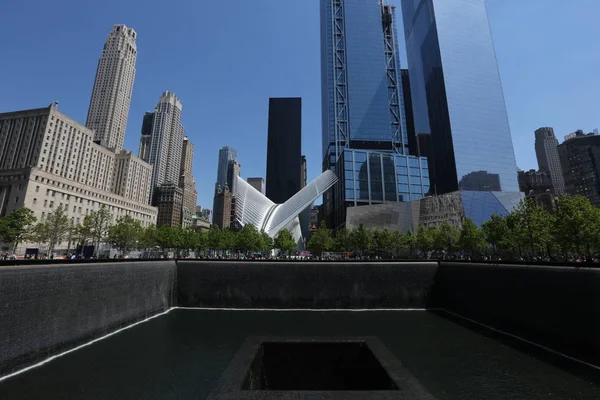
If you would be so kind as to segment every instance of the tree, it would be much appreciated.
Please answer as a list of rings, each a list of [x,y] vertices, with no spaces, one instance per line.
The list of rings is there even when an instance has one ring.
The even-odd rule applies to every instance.
[[[417,240],[417,236],[416,236],[411,228],[410,227],[404,238],[405,242],[405,246],[410,250],[411,254],[412,257],[416,257],[416,253],[418,246]]]
[[[386,229],[382,230],[375,230],[372,234],[373,243],[373,247],[379,254],[379,256],[383,256],[384,253],[390,251],[394,248],[393,237],[391,233]]]
[[[78,225],[77,225],[71,220],[69,223],[66,235],[67,243],[67,252],[68,254],[71,250],[71,244],[75,243],[77,242],[78,234]]]
[[[180,237],[179,244],[180,248],[184,250],[186,255],[189,255],[189,250],[194,250],[198,248],[197,241],[201,239],[197,232],[193,227],[189,226],[184,228],[180,230]]]
[[[212,225],[207,235],[207,242],[208,248],[214,251],[220,250],[221,248],[221,242],[222,232],[220,228],[216,225]]]
[[[525,245],[529,248],[532,257],[536,255],[536,252],[545,252],[552,241],[552,235],[553,217],[545,210],[539,206],[534,198],[526,198],[520,202],[510,215],[511,219],[509,227],[513,229],[513,233],[519,241],[521,246]]]
[[[220,251],[221,250],[228,251],[234,249],[236,245],[237,239],[237,233],[229,228],[226,228],[221,231]]]
[[[237,235],[236,240],[236,249],[243,252],[247,252],[258,251],[262,249],[262,237],[261,235],[253,224],[246,224],[242,229]]]
[[[156,230],[156,245],[161,249],[162,253],[175,248],[177,239],[175,229],[168,225],[164,225]]]
[[[287,229],[282,229],[277,235],[274,240],[274,248],[278,249],[288,255],[291,252],[297,251],[297,245],[291,233]]]
[[[0,241],[4,243],[10,243],[13,247],[13,251],[15,251],[19,244],[25,240],[31,229],[37,220],[32,211],[25,207],[21,207],[0,220]]]
[[[203,230],[199,230],[195,232],[195,247],[193,247],[196,253],[196,258],[200,254],[204,252],[208,249],[208,241],[207,232]]]
[[[52,254],[56,245],[62,242],[70,227],[70,222],[65,212],[64,206],[59,206],[53,213],[49,214],[44,222],[47,230],[48,252]]]
[[[394,231],[392,234],[392,245],[394,250],[396,254],[396,256],[399,256],[400,252],[410,247],[408,246],[407,241],[407,235],[399,231]]]
[[[467,252],[472,256],[474,250],[480,249],[484,248],[486,243],[483,232],[479,229],[471,219],[465,218],[462,224],[462,228],[460,232],[460,236],[459,243],[462,249]]]
[[[600,211],[592,205],[588,199],[582,196],[577,195],[575,196],[561,196],[556,205],[556,216],[553,229],[556,242],[561,243],[565,256],[570,250],[582,255],[583,249],[589,257],[592,250],[596,250],[600,241]]]
[[[503,249],[510,248],[511,246],[509,239],[508,241],[509,231],[506,218],[497,214],[493,214],[490,220],[482,224],[482,229],[485,239],[492,247],[495,253]]]
[[[352,249],[352,245],[350,233],[346,228],[342,228],[336,233],[333,248],[338,252],[343,252],[345,253]]]
[[[319,227],[316,231],[312,233],[311,237],[306,247],[313,253],[321,257],[323,252],[328,250],[332,248],[334,242],[332,236],[332,231],[328,229],[324,221],[322,221]]]
[[[86,230],[89,231],[94,246],[94,255],[97,257],[99,253],[99,247],[101,242],[105,240],[111,223],[111,216],[108,209],[104,204],[100,209],[92,212],[84,218],[83,224]]]
[[[416,245],[418,249],[424,254],[425,258],[427,258],[429,253],[433,248],[433,241],[434,239],[432,234],[432,230],[422,225],[418,229],[416,237]]]
[[[439,228],[434,231],[433,238],[433,246],[438,250],[448,253],[454,253],[457,249],[460,236],[460,230],[453,225],[452,225],[445,221]]]
[[[108,242],[120,251],[122,255],[127,254],[131,249],[139,246],[139,244],[143,229],[140,223],[136,221],[130,216],[126,215],[118,219],[115,225],[109,227],[108,234]]]
[[[263,252],[270,252],[274,247],[274,243],[273,238],[272,238],[264,231],[263,231],[259,234],[261,234],[261,246],[260,250]]]
[[[43,244],[47,244],[49,236],[48,226],[44,221],[40,221],[31,228],[27,236],[27,240],[37,244],[42,249]]]
[[[351,239],[354,249],[359,250],[362,252],[366,252],[370,250],[372,246],[372,235],[371,231],[365,228],[364,224],[360,224],[359,227],[351,232]]]
[[[78,247],[79,246],[86,246],[91,239],[92,241],[92,234],[89,228],[89,226],[83,225],[85,224],[75,225],[75,239]]]
[[[150,225],[144,228],[140,234],[140,248],[147,250],[154,249],[157,245],[157,229],[156,225]]]

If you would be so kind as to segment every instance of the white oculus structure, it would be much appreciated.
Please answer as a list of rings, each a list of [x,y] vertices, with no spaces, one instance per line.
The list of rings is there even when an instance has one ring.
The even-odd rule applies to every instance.
[[[283,229],[287,229],[293,236],[300,250],[303,250],[303,242],[298,215],[308,207],[320,196],[336,184],[338,179],[333,171],[327,170],[281,205],[274,203],[240,177],[237,177],[237,187],[234,195],[236,199],[235,216],[236,221],[242,226],[249,224],[256,226],[259,231],[263,231],[273,238]]]

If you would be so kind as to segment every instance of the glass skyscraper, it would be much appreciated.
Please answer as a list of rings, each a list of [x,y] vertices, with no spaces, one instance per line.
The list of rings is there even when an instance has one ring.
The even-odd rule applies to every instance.
[[[340,228],[345,222],[346,208],[356,206],[415,200],[422,198],[428,193],[430,187],[427,160],[409,154],[409,139],[407,133],[403,87],[398,50],[395,7],[382,1],[348,0],[321,0],[321,40],[323,143],[323,169],[334,169],[339,179],[333,191],[326,193],[324,201],[325,218],[329,226]],[[416,175],[410,175],[410,166]]]
[[[321,0],[321,55],[322,81],[323,153],[325,168],[334,168],[339,155],[345,148],[392,151],[402,154],[407,154],[407,141],[403,107],[402,83],[399,65],[394,7],[376,1],[352,0]]]
[[[484,0],[403,0],[402,8],[410,76],[411,95],[413,104],[415,131],[419,134],[430,134],[432,145],[430,160],[433,193],[440,194],[462,189],[467,190],[518,192],[517,170],[514,152],[491,32]]]

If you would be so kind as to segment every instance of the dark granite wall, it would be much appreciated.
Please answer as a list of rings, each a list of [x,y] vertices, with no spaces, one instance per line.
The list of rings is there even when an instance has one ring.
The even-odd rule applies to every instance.
[[[587,268],[476,264],[442,262],[436,273],[434,294],[430,299],[429,307],[440,307],[463,316],[535,342],[578,358],[594,362],[600,362],[600,270]]]
[[[75,346],[166,310],[173,306],[176,271],[175,261],[165,261],[158,262],[126,262],[116,263],[24,266],[6,267],[0,268],[0,376]]]
[[[182,307],[282,308],[425,308],[430,295],[437,266],[437,262],[407,263],[319,263],[297,262],[268,263],[254,262],[206,262],[182,260],[178,262],[178,277],[177,281],[178,305]]]

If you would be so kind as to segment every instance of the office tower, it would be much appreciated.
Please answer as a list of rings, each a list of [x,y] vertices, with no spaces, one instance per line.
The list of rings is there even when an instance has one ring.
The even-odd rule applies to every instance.
[[[94,140],[106,147],[120,151],[123,147],[124,140],[136,69],[135,71],[137,53],[136,44],[136,31],[123,25],[114,25],[106,40],[98,66],[86,122],[86,126],[95,132]]]
[[[158,209],[157,220],[157,226],[160,227],[166,225],[173,227],[182,227],[182,214],[184,190],[178,187],[178,185],[171,182],[161,184],[154,189],[152,204]],[[191,222],[187,225],[191,227]]]
[[[230,147],[226,146],[219,150],[217,177],[215,186],[215,190],[219,188],[219,187],[224,188],[225,184],[227,181],[227,172],[229,161],[236,160],[237,158],[237,154],[236,150]]]
[[[237,181],[236,177],[241,176],[241,166],[236,160],[232,160],[228,162],[227,175],[227,179],[226,183],[231,193],[235,196],[236,191],[237,187]]]
[[[565,193],[565,183],[558,151],[558,147],[559,143],[555,135],[553,128],[547,127],[542,127],[535,131],[535,148],[539,169],[549,175],[552,186],[552,192],[556,195],[560,195]]]
[[[403,117],[403,96],[400,76],[394,7],[373,1],[353,0],[321,0],[321,56],[322,78],[323,154],[325,168],[334,167],[344,148],[395,151],[401,154],[407,154],[406,128]]]
[[[151,165],[136,156],[130,151],[123,150],[115,155],[115,171],[112,192],[116,194],[133,200],[137,202],[148,204],[150,196],[152,192],[152,179],[153,169]]]
[[[194,176],[192,171],[193,165],[194,147],[188,137],[185,137],[183,142],[181,160],[179,186],[183,191],[182,220],[182,227],[192,226],[193,218],[195,214],[197,199],[197,194],[195,185]]]
[[[430,167],[434,180],[432,193],[442,194],[464,189],[460,182],[471,173],[480,171],[499,176],[501,192],[518,192],[517,169],[495,52],[484,0],[420,0],[422,1],[401,1],[409,68],[410,87],[414,116],[415,132],[422,134],[431,134],[433,142]],[[486,182],[474,186],[486,187]]]
[[[301,186],[301,114],[301,98],[269,98],[268,132],[267,155],[266,186],[266,196],[275,203],[283,203],[300,190]]]
[[[301,158],[301,172],[300,187],[302,188],[306,186],[307,184],[307,165],[306,156],[302,155]]]
[[[408,69],[401,69],[401,76],[403,93],[404,105],[403,111],[406,123],[407,139],[409,153],[413,155],[426,155],[421,153],[415,130],[410,84],[410,75]]]
[[[429,193],[429,173],[426,159],[410,154],[405,116],[405,103],[398,49],[395,7],[380,1],[348,0],[321,0],[321,33],[323,169],[333,169],[338,176],[339,183],[324,196],[324,219],[328,226],[338,230],[345,225],[347,208],[391,202],[418,200]]]
[[[152,130],[154,122],[155,112],[146,112],[143,118],[143,120],[141,132],[140,145],[138,153],[138,157],[144,160],[149,160],[150,156],[150,151],[152,140]]]
[[[184,139],[184,129],[181,123],[182,104],[173,92],[166,91],[161,96],[153,113],[146,113],[143,120],[142,135],[140,142],[140,158],[149,163],[153,166],[153,174],[152,183],[153,187],[168,183],[178,184],[180,175],[182,151]]]
[[[247,181],[249,184],[262,194],[265,194],[264,178],[256,177],[254,178],[248,178]]]
[[[86,215],[105,206],[109,209],[114,223],[118,217],[129,215],[144,226],[156,224],[157,210],[138,197],[143,190],[143,172],[138,171],[139,182],[133,184],[132,179],[124,178],[125,188],[113,194],[114,170],[121,170],[120,163],[127,155],[117,154],[95,143],[93,131],[75,121],[59,111],[54,103],[47,107],[0,114],[0,218],[22,207],[30,208],[36,217],[42,221],[59,206],[63,207],[69,219],[76,224],[82,223]],[[57,245],[57,249],[67,249],[67,242]],[[23,243],[23,249],[31,244]],[[145,163],[138,167],[144,170]]]
[[[592,134],[585,135],[582,131],[580,134],[564,142],[558,146],[558,151],[562,168],[565,184],[566,193],[573,195],[577,194],[587,197],[594,206],[600,207],[600,136]]]

